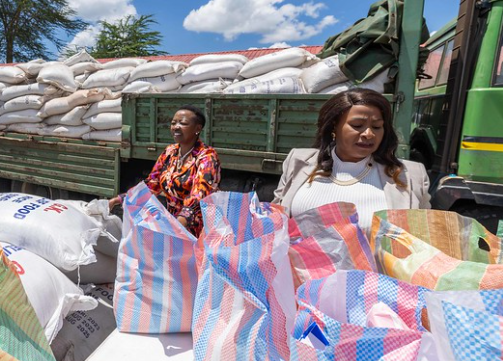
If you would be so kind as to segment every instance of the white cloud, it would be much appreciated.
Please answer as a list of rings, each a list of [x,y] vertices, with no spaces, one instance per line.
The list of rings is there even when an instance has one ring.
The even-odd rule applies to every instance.
[[[75,35],[75,37],[71,40],[67,46],[71,48],[91,47],[95,45],[96,41],[101,29],[101,27],[96,23],[101,20],[105,20],[110,23],[130,15],[136,16],[137,12],[135,7],[132,3],[132,0],[87,0],[83,2],[82,0],[69,0],[68,3],[70,8],[74,9],[79,17],[91,24],[87,29]]]
[[[289,48],[292,46],[285,42],[278,42],[273,44],[272,45],[268,47],[271,48]]]
[[[326,16],[319,21],[320,11],[326,6],[322,3],[309,2],[298,6],[291,4],[282,4],[285,0],[212,0],[198,9],[192,10],[184,20],[183,26],[188,30],[199,32],[212,32],[222,34],[226,40],[231,41],[242,34],[257,33],[262,35],[261,43],[272,43],[307,39],[321,32],[325,27],[335,24],[338,20],[331,16]],[[309,20],[309,24],[305,21]]]
[[[77,16],[88,22],[96,22],[100,20],[105,20],[109,22],[112,22],[121,18],[127,15],[137,15],[136,7],[132,4],[133,0],[88,0],[84,1],[80,0],[68,0],[69,7],[75,10],[77,14]]]

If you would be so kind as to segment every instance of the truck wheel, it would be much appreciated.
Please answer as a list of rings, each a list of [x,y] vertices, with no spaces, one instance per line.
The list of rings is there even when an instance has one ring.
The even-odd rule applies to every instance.
[[[478,221],[491,232],[496,235],[499,220],[503,218],[503,208],[494,206],[479,206],[475,204],[471,205],[456,207],[451,210],[454,211],[464,216],[470,217],[475,219]]]
[[[16,181],[12,181],[11,190],[12,192],[16,192],[30,194],[35,195],[46,198],[53,199],[68,199],[68,191],[57,188],[40,185],[35,184],[27,182]]]
[[[423,164],[428,171],[432,166],[432,162],[431,157],[429,157],[428,153],[420,149],[416,148],[412,148],[410,151],[410,160],[418,162]]]

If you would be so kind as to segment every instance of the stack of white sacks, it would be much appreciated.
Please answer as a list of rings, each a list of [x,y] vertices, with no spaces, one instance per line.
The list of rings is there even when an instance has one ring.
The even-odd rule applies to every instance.
[[[149,62],[145,59],[133,58],[119,59],[102,64],[83,51],[61,62],[46,62],[40,59],[13,66],[0,67],[0,130],[47,136],[75,138],[96,141],[120,141],[122,124],[121,99],[123,93],[212,93],[235,94],[302,94],[311,93],[334,94],[357,86],[384,92],[384,84],[389,81],[386,70],[371,80],[357,85],[347,79],[340,69],[337,55],[322,60],[302,48],[288,48],[250,60],[239,54],[204,55],[194,58],[189,64],[177,61],[161,60]]]

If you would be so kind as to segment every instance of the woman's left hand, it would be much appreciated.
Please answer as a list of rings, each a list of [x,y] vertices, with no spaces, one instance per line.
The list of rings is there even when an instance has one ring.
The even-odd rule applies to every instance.
[[[181,216],[177,217],[177,219],[186,229],[188,224],[188,223],[186,218],[184,217],[179,217]]]

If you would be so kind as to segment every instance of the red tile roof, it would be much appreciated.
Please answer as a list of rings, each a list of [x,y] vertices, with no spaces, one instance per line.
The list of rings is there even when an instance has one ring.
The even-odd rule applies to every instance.
[[[148,59],[153,61],[158,60],[169,60],[176,61],[189,62],[193,59],[197,57],[202,55],[215,54],[219,55],[224,54],[240,54],[245,56],[250,60],[254,58],[276,52],[285,49],[281,48],[265,48],[261,49],[240,50],[230,51],[226,51],[210,53],[179,54],[179,55],[154,56],[148,57],[140,57],[143,58]],[[300,47],[314,54],[319,53],[324,46],[302,46]],[[100,63],[105,63],[116,59],[114,58],[109,58],[105,59],[97,59]],[[13,63],[9,64],[0,64],[0,66],[5,66],[14,65],[17,63]]]

